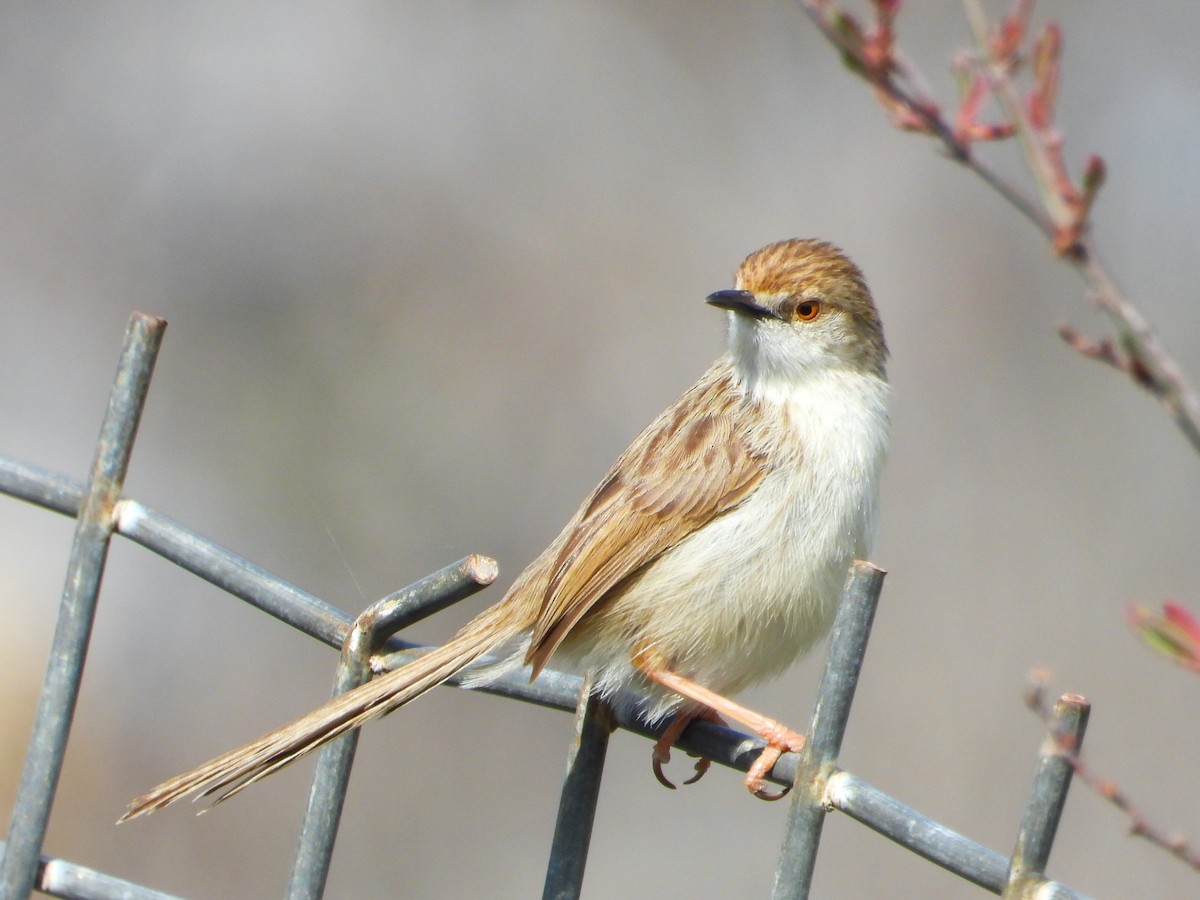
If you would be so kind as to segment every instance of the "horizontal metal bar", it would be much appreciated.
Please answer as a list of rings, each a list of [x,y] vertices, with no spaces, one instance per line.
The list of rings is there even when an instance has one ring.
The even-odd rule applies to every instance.
[[[124,500],[119,504],[117,532],[220,588],[297,629],[339,649],[353,621],[351,616],[214,543],[197,535],[166,516],[156,513],[134,500]]]
[[[215,543],[198,535],[166,516],[130,499],[122,499],[117,505],[117,532],[244,601],[339,650],[353,621],[353,616],[285,581]],[[38,467],[0,456],[0,492],[66,515],[76,516],[86,490],[81,483]]]
[[[839,771],[830,777],[827,788],[827,798],[831,805],[910,850],[982,887],[997,893],[1003,889],[1008,867],[1008,858],[972,841],[919,813],[892,797],[846,771]]]
[[[971,840],[908,807],[894,798],[848,772],[838,771],[830,777],[827,787],[827,799],[832,806],[926,859],[996,894],[1002,893],[1006,884],[1009,859]],[[1054,882],[1044,882],[1040,890],[1048,892],[1039,896],[1081,900],[1086,896]]]
[[[391,635],[447,608],[494,582],[498,574],[498,567],[495,560],[477,554],[473,554],[389,595],[373,604],[356,619],[354,627],[362,632],[371,645],[365,650],[372,653]]]
[[[154,890],[95,870],[88,867],[50,856],[40,855],[34,889],[49,896],[71,900],[179,900],[175,896]],[[5,851],[5,842],[0,840],[0,855]]]
[[[81,482],[36,466],[5,457],[0,457],[0,492],[72,517],[77,516],[82,503],[86,488]]]
[[[583,681],[582,677],[546,668],[531,683],[527,669],[509,672],[484,685],[473,685],[470,689],[566,712],[575,712]],[[703,721],[694,721],[674,745],[689,754],[703,756],[719,764],[744,772],[754,763],[765,744],[763,740],[726,727]],[[666,728],[666,721],[652,725],[636,713],[639,696],[631,692],[622,692],[610,699],[611,713],[615,725],[629,732],[657,740]],[[431,648],[411,645],[399,650],[390,650],[396,639],[388,643],[389,652],[375,657],[372,664],[376,671],[390,670],[406,664]],[[790,785],[795,777],[799,755],[785,752],[767,778],[778,785]],[[468,669],[447,679],[446,684],[460,687],[470,670],[498,662],[494,657],[484,657]]]

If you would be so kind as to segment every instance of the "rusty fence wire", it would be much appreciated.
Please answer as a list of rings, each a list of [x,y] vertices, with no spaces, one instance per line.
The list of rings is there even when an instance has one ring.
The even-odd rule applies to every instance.
[[[341,651],[334,692],[350,690],[371,676],[370,657],[389,670],[410,660],[423,649],[393,636],[397,631],[481,589],[496,577],[495,562],[471,555],[379,601],[355,618],[122,494],[123,482],[165,324],[155,316],[132,314],[87,484],[0,456],[0,492],[78,519],[44,683],[5,841],[0,844],[0,900],[16,900],[36,891],[55,897],[148,900],[169,895],[43,853],[44,840],[78,695],[110,538],[118,533],[298,630]],[[1027,804],[1009,855],[993,851],[935,822],[838,765],[839,754],[885,573],[858,562],[850,571],[827,651],[826,663],[804,752],[785,754],[774,767],[770,780],[794,787],[772,893],[777,900],[808,897],[825,816],[836,809],[919,855],[990,892],[1008,897],[1078,898],[1084,895],[1047,879],[1045,871],[1073,770],[1061,747],[1078,747],[1087,725],[1088,703],[1078,696],[1063,696],[1042,747]],[[519,671],[481,691],[575,713],[576,723],[545,880],[544,898],[572,898],[580,896],[609,735],[617,727],[654,739],[662,732],[637,718],[592,697],[580,677],[545,670],[531,683]],[[320,751],[286,897],[315,899],[323,894],[357,741],[354,731]],[[754,760],[763,742],[712,723],[695,722],[677,744],[682,749],[744,772]]]

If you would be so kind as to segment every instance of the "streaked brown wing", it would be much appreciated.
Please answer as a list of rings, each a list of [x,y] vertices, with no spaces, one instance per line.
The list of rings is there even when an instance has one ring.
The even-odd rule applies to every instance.
[[[733,382],[728,360],[715,365],[702,379],[644,430],[614,465],[557,542],[559,548],[533,628],[528,660],[537,674],[574,625],[607,591],[717,516],[734,507],[752,492],[765,472],[765,453],[751,445],[752,422]]]

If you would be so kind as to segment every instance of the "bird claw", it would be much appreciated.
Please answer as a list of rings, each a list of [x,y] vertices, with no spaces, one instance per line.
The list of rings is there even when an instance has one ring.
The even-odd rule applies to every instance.
[[[694,767],[695,774],[691,777],[683,782],[684,785],[689,785],[698,782],[705,774],[711,766],[711,760],[704,757],[698,757]]]
[[[773,792],[766,789],[765,783],[757,788],[751,788],[751,793],[756,797],[765,801],[776,801],[786,796],[791,790],[791,786],[784,786],[781,790]]]
[[[700,713],[684,714],[677,716],[665,730],[654,746],[652,756],[652,766],[656,779],[665,787],[673,790],[677,787],[664,773],[663,766],[669,762],[671,757],[670,751],[675,742],[691,722],[698,717],[724,725],[720,717],[710,711]],[[696,773],[682,783],[688,785],[698,782],[711,766],[711,761],[703,757],[698,757],[694,767]]]
[[[654,770],[654,778],[659,779],[659,784],[672,790],[676,790],[676,784],[668,778],[661,766],[671,761],[671,751],[666,751],[666,758],[661,758],[656,751],[651,763]],[[713,763],[702,756],[696,760],[696,774],[684,782],[685,785],[693,785],[700,781]]]
[[[674,791],[677,787],[665,774],[663,767],[670,759],[669,749],[660,751],[656,746],[652,759],[652,766],[656,779],[665,787]],[[694,784],[700,780],[711,766],[711,760],[700,756],[694,766],[695,774],[683,781],[684,785]]]
[[[676,790],[676,785],[668,779],[664,772],[662,767],[665,762],[669,760],[669,751],[665,752],[666,759],[661,759],[657,747],[652,758],[652,766],[656,779],[665,787],[672,790]]]

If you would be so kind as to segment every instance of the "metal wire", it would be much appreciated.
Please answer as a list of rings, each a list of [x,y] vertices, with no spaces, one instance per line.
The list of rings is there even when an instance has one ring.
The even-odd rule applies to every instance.
[[[591,681],[589,677],[582,683],[575,721],[574,739],[569,755],[543,891],[543,900],[575,900],[580,896],[609,739],[614,727],[612,712],[608,705],[593,694]]]
[[[299,630],[335,648],[340,648],[353,622],[353,616],[323,601],[132,499],[124,498],[116,504],[115,531],[173,563]],[[76,517],[87,489],[81,483],[32,465],[0,456],[0,492],[62,514]]]
[[[495,580],[497,573],[496,561],[480,556],[470,556],[376,602],[360,615],[345,640],[333,694],[338,695],[366,683],[371,676],[370,657],[391,634],[475,593]],[[314,900],[323,895],[359,735],[359,730],[353,730],[322,749],[319,755],[287,895],[292,900]]]
[[[43,855],[39,857],[34,888],[43,894],[68,900],[178,900],[174,896],[141,886],[131,882],[102,873],[88,867],[60,859]],[[0,853],[4,852],[6,843],[0,840]]]
[[[1074,771],[1069,755],[1078,751],[1085,734],[1091,706],[1084,698],[1074,695],[1064,695],[1056,703],[1046,739],[1043,743],[1038,766],[1007,873],[1005,896],[1017,897],[1032,896],[1032,889],[1042,883]]]
[[[480,578],[480,557],[462,561],[378,602],[357,619],[131,499],[119,497],[132,443],[164,324],[153,317],[133,314],[88,486],[39,468],[0,457],[0,492],[79,519],[43,694],[13,812],[0,875],[0,900],[25,897],[33,887],[58,897],[151,899],[168,895],[80,866],[39,855],[76,701],[109,537],[117,532],[308,635],[343,651],[334,692],[351,688],[369,676],[367,660],[373,653],[376,667],[394,668],[413,659],[423,649],[388,635],[477,589],[488,578]],[[1086,700],[1065,697],[1042,755],[1013,856],[1009,859],[957,834],[836,766],[883,574],[867,564],[855,564],[839,613],[814,714],[810,743],[803,754],[784,754],[768,777],[777,784],[797,784],[775,884],[776,897],[806,897],[825,813],[838,809],[925,858],[992,892],[1037,890],[1038,896],[1076,898],[1083,896],[1043,877],[1071,778],[1063,747],[1078,751],[1087,719]],[[609,731],[616,726],[657,740],[666,724],[651,726],[635,715],[636,703],[617,697],[610,708],[593,700],[579,677],[544,669],[534,681],[515,671],[476,690],[566,711],[579,710],[546,881],[546,898],[578,897],[581,887]],[[319,760],[289,891],[293,897],[320,897],[324,886],[354,752],[356,733],[331,744]],[[696,721],[680,737],[678,748],[745,772],[759,754],[764,742],[710,722]]]
[[[38,860],[60,774],[80,686],[114,519],[114,507],[121,492],[150,379],[166,322],[137,312],[130,323],[96,449],[88,492],[80,509],[47,670],[13,810],[0,876],[0,895],[18,897],[28,894],[36,879]]]
[[[856,561],[852,566],[834,624],[822,680],[815,705],[808,742],[802,753],[795,777],[792,804],[775,878],[773,894],[775,900],[803,900],[809,893],[826,810],[825,785],[839,756],[885,572],[869,564]]]

